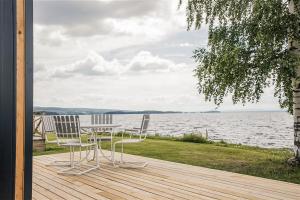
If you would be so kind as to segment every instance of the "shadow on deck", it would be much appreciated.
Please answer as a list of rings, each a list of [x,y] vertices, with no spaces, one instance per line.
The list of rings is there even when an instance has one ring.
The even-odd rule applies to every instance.
[[[33,178],[33,199],[39,200],[58,199],[76,200],[81,199],[87,200],[92,199],[114,199],[118,200],[127,199],[147,199],[151,200],[176,199],[194,199],[192,200],[210,199],[300,199],[300,185],[260,178],[228,172],[181,164],[153,159],[136,156],[126,155],[131,159],[139,161],[148,161],[149,165],[143,169],[133,169],[115,168],[102,159],[100,169],[88,173],[80,176],[66,176],[57,174],[58,167],[45,165],[56,159],[68,159],[68,154],[59,154],[34,157]]]

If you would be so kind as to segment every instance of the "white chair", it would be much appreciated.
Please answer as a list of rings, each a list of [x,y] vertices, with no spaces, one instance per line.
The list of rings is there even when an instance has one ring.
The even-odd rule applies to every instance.
[[[113,118],[112,119],[113,115],[111,114],[107,114],[103,113],[105,114],[92,114],[91,117],[91,123],[94,124],[112,124]]]
[[[122,139],[114,143],[113,147],[113,151],[112,158],[114,166],[116,166],[126,168],[142,168],[147,166],[147,163],[145,162],[128,162],[124,161],[123,157],[124,151],[124,144],[130,144],[143,142],[146,139],[147,135],[147,130],[149,125],[150,119],[150,115],[148,114],[144,114],[143,117],[141,127],[139,128],[125,129],[125,133],[130,133],[130,138],[128,139],[124,138],[124,133],[122,133]],[[117,144],[121,144],[121,152],[120,161],[118,161],[115,159],[115,155],[116,145],[119,145]],[[137,136],[137,138],[134,138],[134,136]]]
[[[112,133],[113,129],[111,128],[101,128],[103,129],[94,130],[92,131],[96,132],[97,136],[98,147],[101,148],[101,142],[111,142],[112,140]],[[92,125],[101,124],[112,124],[113,122],[113,115],[111,114],[92,114],[91,117],[91,123]],[[94,137],[90,137],[89,139],[88,137],[88,141],[94,141]],[[102,156],[107,158],[110,157],[103,154],[103,151],[100,151],[102,155]],[[111,134],[109,135],[111,136],[104,136],[102,135],[107,133]],[[111,144],[111,151],[112,149],[112,142]],[[95,154],[94,157],[95,159]]]
[[[53,116],[55,127],[55,131],[57,139],[57,143],[61,146],[68,148],[70,148],[70,153],[69,168],[59,171],[58,173],[74,175],[80,175],[95,169],[99,168],[98,149],[97,142],[93,142],[87,143],[82,142],[81,137],[79,115],[73,116],[61,116]],[[82,163],[85,161],[88,162],[88,158],[89,154],[91,148],[93,148],[96,156],[96,164],[92,165],[86,163]],[[80,156],[78,161],[75,161],[75,148],[79,148],[80,152],[79,151]],[[81,155],[81,148],[86,148],[86,155],[82,160]],[[81,166],[84,166],[84,169],[82,170]]]
[[[91,123],[92,125],[97,124],[112,124],[113,122],[113,115],[111,114],[92,114],[91,117]],[[102,133],[108,133],[106,132],[110,133],[112,130],[112,128],[105,128],[97,130],[97,132]],[[109,137],[105,137],[107,138],[102,138],[102,141],[106,140],[110,141],[112,139]]]
[[[42,133],[45,139],[46,143],[50,144],[54,144],[57,143],[57,138],[54,140],[49,140],[48,136],[50,135],[48,134],[54,134],[55,132],[55,125],[53,119],[53,117],[48,115],[49,116],[42,116]]]

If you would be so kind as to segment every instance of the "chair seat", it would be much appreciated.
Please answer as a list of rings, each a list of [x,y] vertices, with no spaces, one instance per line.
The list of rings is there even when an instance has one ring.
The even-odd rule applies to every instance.
[[[111,141],[111,137],[97,137],[97,142],[101,141],[99,140],[104,141]],[[88,141],[94,141],[94,138],[89,138]]]
[[[140,128],[132,128],[130,129],[125,129],[125,132],[128,132],[126,131],[131,132],[139,132],[140,130]]]
[[[57,144],[59,142],[56,140],[52,140],[50,141],[46,141],[47,144]]]
[[[65,138],[67,139],[61,139],[55,140],[57,143],[57,140],[59,144],[72,143],[79,143],[79,140],[77,139],[69,139]]]
[[[117,144],[124,143],[122,144],[131,143],[138,143],[144,141],[143,139],[125,139],[121,140],[114,143]]]
[[[69,146],[76,147],[84,147],[93,146],[97,144],[95,143],[80,143],[74,142],[70,142],[68,143],[64,143],[60,145],[62,146],[66,146],[71,147]]]

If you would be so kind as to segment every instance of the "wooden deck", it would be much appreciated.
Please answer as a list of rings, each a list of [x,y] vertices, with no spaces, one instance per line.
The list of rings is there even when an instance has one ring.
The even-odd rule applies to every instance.
[[[205,200],[214,199],[268,199],[270,200],[281,199],[285,200],[290,199],[300,199],[300,185],[260,178],[216,170],[164,161],[135,156],[128,155],[131,159],[138,160],[146,160],[150,163],[145,169],[132,169],[114,168],[102,159],[101,168],[81,176],[69,176],[59,175],[56,173],[58,168],[45,165],[54,159],[67,158],[69,154],[55,154],[57,155],[40,156],[34,157],[33,184],[33,199],[39,200],[56,199],[65,199],[69,200],[76,199],[85,199],[83,200],[97,199],[101,200],[112,199],[120,200],[125,199],[150,199],[148,200],[179,199]]]

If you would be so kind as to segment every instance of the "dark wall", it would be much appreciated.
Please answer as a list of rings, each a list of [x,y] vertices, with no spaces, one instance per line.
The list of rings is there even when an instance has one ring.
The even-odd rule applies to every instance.
[[[15,36],[15,18],[14,14],[15,10],[15,0],[0,0],[0,199],[3,200],[9,199],[13,199],[14,195],[14,180],[15,172],[14,174],[15,164]]]
[[[16,26],[15,28],[16,20],[16,0],[0,0],[0,200],[7,200],[14,199],[15,160],[15,136],[16,122],[15,118],[16,88],[15,71],[16,73]],[[33,25],[32,18],[32,0],[26,0],[26,54],[25,52],[26,60],[26,107],[25,150],[25,154],[24,195],[24,199],[31,199],[32,183],[32,118],[33,68],[33,36],[32,29]]]
[[[25,177],[24,199],[31,199],[32,191],[32,144],[33,138],[32,140],[33,132],[32,128],[33,112],[33,0],[26,0],[25,8],[26,26],[26,50],[25,54],[26,58],[26,84],[25,89],[26,93],[26,97],[25,101],[26,105],[25,109],[26,113],[26,123],[25,132],[26,130],[25,139],[25,172],[24,179]]]

